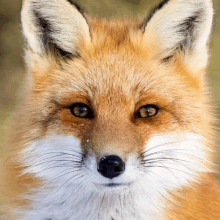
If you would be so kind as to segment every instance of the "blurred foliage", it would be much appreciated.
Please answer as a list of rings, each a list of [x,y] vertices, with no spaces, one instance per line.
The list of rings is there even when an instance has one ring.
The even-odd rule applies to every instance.
[[[20,29],[20,18],[21,0],[0,0],[0,89],[0,143],[4,143],[3,141],[7,135],[8,126],[11,120],[11,114],[14,109],[19,96],[20,87],[25,73],[24,68],[22,43],[23,45],[22,35]],[[75,0],[90,13],[96,15],[107,17],[117,16],[124,17],[135,17],[146,14],[158,1],[148,0]],[[211,54],[210,65],[208,71],[209,80],[212,87],[214,96],[217,116],[219,117],[220,113],[220,61],[219,63],[220,49],[220,1],[214,0],[215,15],[214,30],[211,41]],[[220,168],[220,149],[217,160]],[[220,146],[220,137],[216,140],[218,141],[217,146]],[[220,123],[218,123],[218,127],[220,127]]]

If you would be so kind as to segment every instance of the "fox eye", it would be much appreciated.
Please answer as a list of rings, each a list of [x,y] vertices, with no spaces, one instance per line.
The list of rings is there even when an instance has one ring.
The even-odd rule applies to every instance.
[[[137,115],[138,118],[147,118],[152,117],[156,115],[158,113],[159,109],[157,106],[153,105],[145,105],[147,106],[143,106],[138,110]]]
[[[85,104],[81,103],[77,103],[73,105],[72,105],[70,109],[71,109],[71,113],[75,116],[81,118],[93,118],[93,113],[91,109]]]

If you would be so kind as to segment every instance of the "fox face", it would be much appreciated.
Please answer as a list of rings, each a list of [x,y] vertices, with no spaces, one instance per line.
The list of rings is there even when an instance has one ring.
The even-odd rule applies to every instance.
[[[172,205],[170,193],[174,193],[193,182],[197,182],[203,174],[212,170],[212,117],[204,72],[207,64],[207,42],[211,31],[213,8],[210,0],[185,1],[181,0],[163,1],[146,19],[132,21],[124,19],[107,20],[83,14],[78,6],[67,0],[40,1],[27,0],[23,2],[22,17],[22,24],[24,36],[26,40],[26,58],[30,88],[19,118],[23,120],[19,140],[23,144],[17,155],[22,166],[22,175],[32,175],[32,178],[42,181],[39,187],[30,190],[30,208],[21,219],[94,219],[116,220],[125,219],[165,219],[165,210]]]

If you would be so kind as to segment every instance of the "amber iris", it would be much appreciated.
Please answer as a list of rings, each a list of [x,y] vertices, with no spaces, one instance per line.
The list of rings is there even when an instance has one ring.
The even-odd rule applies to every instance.
[[[137,116],[140,118],[147,118],[155,116],[158,112],[158,107],[154,105],[148,105],[141,107],[138,111]]]
[[[73,104],[75,105],[71,106],[70,110],[71,108],[71,113],[75,116],[81,118],[92,118],[93,116],[93,114],[90,108],[86,105],[82,103],[76,103],[78,104]]]

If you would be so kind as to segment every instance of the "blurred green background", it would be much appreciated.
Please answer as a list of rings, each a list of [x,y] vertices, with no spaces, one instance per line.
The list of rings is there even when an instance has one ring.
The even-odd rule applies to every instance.
[[[0,0],[0,146],[7,147],[4,141],[7,139],[7,135],[9,130],[9,126],[12,120],[12,113],[15,108],[19,98],[19,95],[25,71],[25,65],[23,61],[23,51],[22,47],[23,41],[20,29],[20,18],[21,0]],[[103,17],[122,16],[124,17],[129,16],[137,17],[146,14],[153,6],[159,2],[154,0],[97,0],[75,0],[89,12],[95,15],[105,16]],[[214,31],[211,40],[211,55],[210,64],[208,70],[208,75],[214,98],[213,104],[215,106],[217,118],[220,114],[220,63],[219,59],[220,53],[220,1],[214,0],[215,15],[214,24]],[[219,169],[220,165],[220,141],[220,133],[217,134],[217,142],[218,154],[216,154],[216,160]],[[220,123],[218,122],[216,127],[220,127]],[[219,174],[217,178],[220,178]]]

